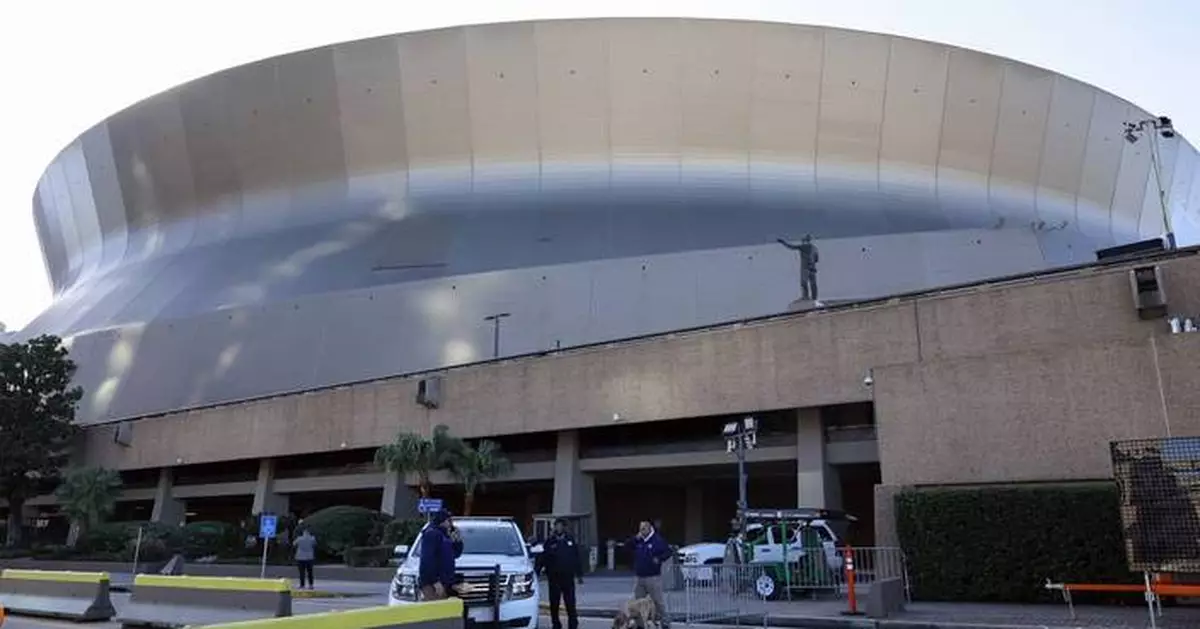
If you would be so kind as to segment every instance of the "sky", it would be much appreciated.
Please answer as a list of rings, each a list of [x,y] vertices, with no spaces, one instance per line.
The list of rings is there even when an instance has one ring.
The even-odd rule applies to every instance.
[[[1172,116],[1177,129],[1196,144],[1200,139],[1200,84],[1193,65],[1200,59],[1200,0],[432,0],[340,0],[323,2],[295,0],[206,0],[202,2],[164,2],[160,0],[8,0],[0,3],[0,224],[0,319],[11,331],[25,325],[50,303],[51,293],[32,221],[31,196],[41,172],[63,147],[93,124],[147,96],[224,68],[315,46],[391,33],[463,24],[546,18],[675,16],[765,20],[833,26],[908,36],[984,51],[1051,69],[1103,88],[1158,114]]]

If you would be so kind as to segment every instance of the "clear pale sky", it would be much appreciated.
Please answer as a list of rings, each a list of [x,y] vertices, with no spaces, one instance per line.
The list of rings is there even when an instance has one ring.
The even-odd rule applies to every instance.
[[[208,0],[204,1],[120,0],[8,0],[0,3],[0,260],[0,320],[12,329],[22,327],[47,305],[51,297],[31,217],[31,195],[42,169],[75,136],[115,111],[171,86],[228,67],[299,49],[389,33],[461,24],[540,18],[636,16],[671,16],[755,19],[836,26],[915,37],[985,51],[1055,70],[1118,94],[1155,113],[1172,116],[1178,129],[1196,145],[1200,138],[1200,0],[376,0]]]

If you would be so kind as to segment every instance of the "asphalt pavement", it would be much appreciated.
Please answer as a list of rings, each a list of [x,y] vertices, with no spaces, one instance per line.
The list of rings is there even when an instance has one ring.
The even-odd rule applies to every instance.
[[[116,622],[79,624],[67,621],[44,619],[37,619],[26,617],[17,618],[10,616],[2,629],[79,629],[84,626],[90,629],[117,629],[121,626]],[[319,605],[315,602],[294,602],[294,614],[324,612],[363,606],[360,599],[356,603],[352,605],[340,606],[331,602],[327,605]],[[580,629],[611,629],[612,623],[611,619],[597,618],[580,618]],[[543,616],[540,620],[539,627],[550,627],[551,623],[548,617]],[[307,611],[301,611],[307,606]]]
[[[372,596],[358,596],[351,598],[311,599],[294,599],[292,612],[296,615],[318,613],[383,605],[388,604],[385,592]],[[114,622],[80,624],[62,620],[34,618],[26,616],[18,617],[10,615],[1,629],[57,629],[67,627],[78,629],[83,626],[92,629],[116,629],[120,627],[120,623]],[[113,593],[112,598],[114,606],[119,610],[129,599],[129,594]]]

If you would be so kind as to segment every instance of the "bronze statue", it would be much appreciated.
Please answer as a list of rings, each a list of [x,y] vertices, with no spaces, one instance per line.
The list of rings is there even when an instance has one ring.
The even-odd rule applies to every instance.
[[[819,260],[819,252],[817,247],[813,244],[811,235],[806,234],[798,246],[780,238],[776,241],[788,249],[799,252],[800,264],[801,300],[818,301],[817,268],[817,264]]]

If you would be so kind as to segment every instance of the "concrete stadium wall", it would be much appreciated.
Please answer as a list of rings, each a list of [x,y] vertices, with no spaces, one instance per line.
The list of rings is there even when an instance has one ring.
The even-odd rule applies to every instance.
[[[398,429],[428,430],[438,422],[467,437],[609,425],[615,412],[627,421],[640,422],[874,400],[879,432],[880,461],[885,484],[927,484],[1052,479],[1096,479],[1110,476],[1102,445],[1110,438],[1164,435],[1168,419],[1175,434],[1200,432],[1195,355],[1200,336],[1169,334],[1164,320],[1140,321],[1132,303],[1128,266],[1085,269],[1055,276],[971,288],[843,310],[805,313],[774,320],[444,371],[445,399],[436,411],[415,405],[416,379],[393,379],[144,419],[134,423],[132,448],[112,443],[112,426],[93,426],[86,431],[87,462],[124,470],[377,446],[390,440]],[[1162,263],[1167,293],[1173,313],[1200,315],[1200,257],[1189,251]],[[861,385],[868,368],[874,370],[874,388]]]

